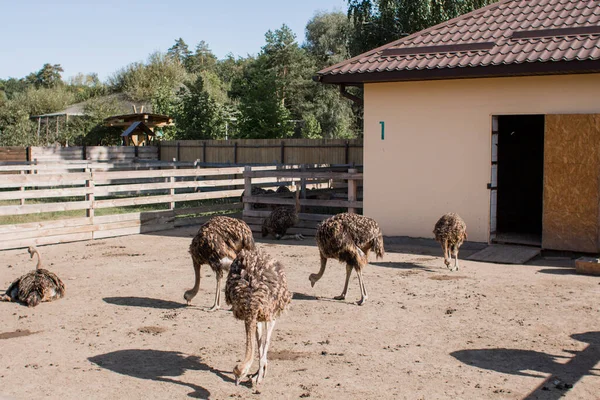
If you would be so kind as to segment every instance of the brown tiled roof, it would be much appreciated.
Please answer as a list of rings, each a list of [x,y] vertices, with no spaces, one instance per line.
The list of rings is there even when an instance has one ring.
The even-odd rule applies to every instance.
[[[504,0],[401,39],[325,69],[318,71],[316,79],[325,83],[353,83],[456,78],[566,73],[600,72],[600,0]]]

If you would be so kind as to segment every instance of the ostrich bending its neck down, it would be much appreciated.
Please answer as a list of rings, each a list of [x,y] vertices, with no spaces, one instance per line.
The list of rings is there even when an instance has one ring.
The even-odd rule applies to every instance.
[[[304,236],[300,234],[292,235],[286,235],[287,230],[297,224],[299,220],[298,214],[300,211],[300,206],[299,197],[300,191],[296,190],[295,198],[296,198],[295,208],[286,207],[284,206],[275,208],[267,218],[263,221],[262,230],[262,237],[265,237],[269,234],[274,235],[276,239],[292,239],[303,240]]]
[[[245,321],[246,339],[246,351],[244,360],[233,369],[236,379],[236,385],[246,377],[251,366],[254,355],[255,337],[259,348],[259,365],[255,383],[260,384],[267,371],[267,354],[276,320],[289,304],[291,300],[291,294],[288,289],[286,278],[282,265],[260,249],[252,251],[242,250],[234,261],[229,272],[226,284],[226,303],[232,305],[233,317]]]
[[[214,311],[220,308],[221,290],[221,280],[225,271],[227,271],[238,253],[243,249],[254,249],[255,245],[251,230],[246,223],[238,219],[221,216],[211,218],[202,226],[192,241],[189,250],[192,258],[195,275],[195,283],[193,288],[185,292],[184,297],[188,305],[198,292],[200,284],[200,269],[203,264],[209,264],[216,275],[216,291],[214,304],[209,311]]]
[[[5,301],[21,302],[25,304],[29,307],[35,307],[41,302],[47,302],[62,298],[65,293],[65,288],[63,282],[54,273],[42,268],[42,263],[40,255],[38,251],[35,247],[29,247],[28,251],[32,259],[35,253],[38,257],[36,269],[20,277],[11,284],[4,295],[0,296],[0,300]]]
[[[433,232],[437,241],[441,244],[444,255],[444,262],[451,271],[459,270],[458,255],[459,249],[463,242],[463,241],[467,239],[466,224],[458,214],[454,213],[447,213],[440,218],[435,225]],[[455,258],[455,263],[453,268],[450,267],[450,260],[453,254]]]
[[[373,249],[378,259],[384,256],[383,236],[378,224],[373,219],[353,213],[342,213],[329,218],[321,223],[317,229],[316,238],[321,260],[321,268],[317,274],[311,274],[309,278],[312,287],[321,278],[324,273],[328,257],[346,263],[346,278],[343,293],[334,299],[338,300],[344,300],[347,292],[350,277],[353,269],[357,272],[361,294],[361,299],[356,303],[361,306],[368,297],[362,275],[362,270],[368,263],[368,252]]]

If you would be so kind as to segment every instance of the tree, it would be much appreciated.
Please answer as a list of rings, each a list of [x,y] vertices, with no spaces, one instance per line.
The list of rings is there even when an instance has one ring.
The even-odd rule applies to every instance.
[[[194,53],[187,58],[185,64],[187,71],[191,73],[197,73],[203,71],[209,70],[213,70],[217,63],[217,58],[212,52],[206,42],[202,40],[197,45]]]
[[[334,64],[349,58],[349,43],[352,26],[347,16],[341,12],[321,13],[315,13],[313,18],[308,22],[305,29],[306,39],[303,46],[310,55],[316,60],[317,70]]]
[[[291,114],[284,106],[279,95],[282,84],[273,70],[268,67],[268,58],[262,55],[245,66],[243,75],[233,82],[231,94],[239,101],[239,107],[240,115],[238,121],[239,137],[246,138],[282,138],[291,136],[293,132],[293,126],[291,122]]]
[[[191,51],[189,50],[188,46],[182,38],[176,40],[174,45],[167,50],[167,56],[179,64],[184,64],[189,56],[191,55]]]
[[[324,85],[311,82],[310,88],[303,109],[302,117],[304,124],[302,131],[302,137],[342,138],[355,137],[359,128],[357,124],[358,120],[351,102],[341,97],[337,86]],[[306,25],[306,40],[303,46],[314,61],[316,71],[349,58],[349,51],[348,47],[352,26],[347,16],[339,12],[331,13],[317,13]],[[360,110],[356,109],[356,113],[360,114]]]
[[[46,62],[40,70],[35,73],[29,74],[25,79],[27,82],[32,84],[39,88],[51,88],[63,84],[61,74],[64,71],[60,64],[56,64],[52,65]]]
[[[178,100],[172,107],[177,133],[176,135],[177,139],[219,139],[225,137],[225,126],[226,116],[223,107],[213,99],[205,89],[204,80],[200,74],[195,81],[187,82],[179,91],[177,95]]]
[[[496,0],[349,0],[348,15],[354,26],[353,34],[350,41],[350,49],[351,55],[356,55],[401,38],[401,37],[427,28],[494,2]]]
[[[117,72],[109,78],[109,85],[113,92],[124,92],[132,101],[150,101],[158,89],[165,88],[172,90],[178,88],[187,77],[187,73],[183,67],[164,53],[156,52],[150,55],[146,63],[137,62],[131,64]]]

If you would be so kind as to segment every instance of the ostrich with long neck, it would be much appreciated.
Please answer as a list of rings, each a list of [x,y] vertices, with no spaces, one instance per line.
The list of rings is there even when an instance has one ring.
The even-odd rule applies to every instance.
[[[62,298],[65,293],[65,287],[63,282],[53,273],[43,268],[41,257],[36,247],[31,246],[27,249],[32,259],[34,255],[38,256],[36,269],[20,277],[13,282],[6,291],[4,295],[0,296],[0,301],[19,302],[25,304],[29,307],[34,307],[43,302],[47,302]]]

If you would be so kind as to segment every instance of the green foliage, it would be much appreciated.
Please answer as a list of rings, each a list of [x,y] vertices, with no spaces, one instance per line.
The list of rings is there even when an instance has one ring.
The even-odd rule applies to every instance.
[[[84,111],[85,117],[74,119],[72,126],[73,132],[79,133],[79,144],[92,145],[118,145],[122,142],[120,136],[122,129],[115,127],[107,127],[103,125],[103,119],[120,113],[120,109],[118,101],[113,97],[102,97],[89,100],[84,107]]]
[[[68,79],[66,88],[75,94],[76,102],[82,102],[94,97],[102,96],[108,94],[107,88],[99,79],[97,73],[85,74],[80,73]]]
[[[175,43],[172,47],[167,50],[167,56],[169,57],[179,64],[183,64],[188,57],[189,57],[191,53],[189,50],[188,46],[182,38],[180,38],[175,41]]]
[[[269,68],[269,58],[263,54],[244,68],[243,76],[235,80],[232,86],[232,94],[238,98],[240,115],[238,122],[239,136],[245,138],[282,138],[291,136],[293,132],[293,125],[290,111],[285,107],[281,96],[284,92],[284,81],[276,75],[276,70]]]
[[[352,26],[347,16],[340,12],[333,12],[331,13],[318,13],[306,24],[306,40],[303,46],[306,50],[316,61],[317,69],[323,68],[345,60],[350,56],[348,48]]]
[[[195,81],[185,83],[183,87],[179,89],[175,102],[171,104],[172,114],[174,117],[177,131],[176,136],[177,139],[220,139],[225,137],[225,124],[226,114],[223,106],[211,97],[205,86],[204,80],[200,74]]]
[[[109,84],[113,92],[124,92],[132,101],[149,101],[159,89],[166,88],[172,90],[180,86],[187,77],[184,67],[172,58],[160,52],[156,52],[150,55],[146,63],[133,63],[122,69],[109,78]]]
[[[26,91],[31,85],[26,82],[25,79],[20,79],[10,78],[6,80],[0,80],[0,91],[2,94],[2,98],[9,100],[13,98],[16,93],[20,93]]]
[[[489,4],[496,0],[348,0],[349,5],[348,14],[353,23],[353,33],[350,43],[350,51],[352,55],[356,55],[398,39],[405,35],[414,33]]]
[[[198,73],[203,71],[207,71],[214,70],[217,64],[217,58],[212,52],[206,42],[202,40],[197,45],[194,53],[189,55],[185,60],[184,63],[187,71],[191,73]]]
[[[64,71],[60,64],[53,64],[46,63],[40,70],[35,73],[30,74],[24,79],[28,82],[38,88],[49,88],[56,87],[63,84],[61,74]]]
[[[55,112],[61,110],[74,101],[75,96],[62,86],[60,87],[37,89],[31,88],[23,92],[18,92],[14,94],[12,99],[5,101],[0,108],[0,145],[35,145],[47,142],[50,140],[53,142],[59,138],[37,137],[37,123],[30,120],[30,116]]]

